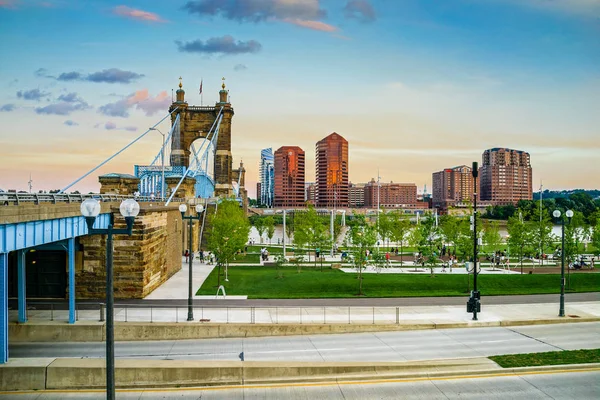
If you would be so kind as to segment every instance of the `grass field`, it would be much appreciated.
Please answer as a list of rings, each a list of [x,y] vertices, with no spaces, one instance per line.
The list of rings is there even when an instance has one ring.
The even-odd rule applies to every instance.
[[[335,269],[324,268],[322,273],[319,268],[304,267],[299,274],[294,267],[281,267],[283,278],[278,278],[278,273],[275,267],[236,267],[229,267],[228,274],[229,282],[221,281],[229,295],[246,295],[250,298],[332,298],[356,297],[358,291],[357,273],[345,273]],[[366,297],[415,297],[438,296],[464,296],[468,291],[468,275],[452,275],[448,274],[432,276],[426,275],[388,274],[363,274],[363,292]],[[490,295],[542,294],[559,293],[560,281],[560,274],[526,274],[524,275],[479,275],[478,288],[483,296]],[[571,279],[571,292],[587,292],[600,291],[600,274],[572,274]],[[217,283],[217,270],[215,268],[198,291],[197,295],[214,295]]]
[[[591,350],[583,350],[561,351],[538,353],[532,353],[508,355],[492,356],[488,358],[495,362],[503,368],[510,368],[536,366],[551,365],[581,364],[588,363],[600,363],[600,349],[593,349]]]

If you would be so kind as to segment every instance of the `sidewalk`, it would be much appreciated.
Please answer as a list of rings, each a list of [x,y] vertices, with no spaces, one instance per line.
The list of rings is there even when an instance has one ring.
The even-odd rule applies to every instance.
[[[144,298],[150,300],[165,299],[169,300],[176,299],[188,299],[189,271],[189,262],[185,262],[185,257],[182,257],[182,268],[164,283],[147,296]],[[208,265],[200,262],[198,258],[193,259],[193,267],[192,288],[195,292],[202,284],[215,267],[215,264]]]

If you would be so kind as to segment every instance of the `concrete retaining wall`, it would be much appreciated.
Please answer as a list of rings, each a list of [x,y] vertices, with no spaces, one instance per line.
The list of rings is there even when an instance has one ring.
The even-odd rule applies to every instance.
[[[360,377],[387,377],[400,374],[421,374],[457,371],[480,371],[501,368],[487,358],[410,362],[269,362],[215,361],[179,360],[115,359],[115,385],[120,388],[135,388],[228,385],[239,385],[255,383],[298,382],[315,380],[352,379]],[[98,389],[106,387],[105,359],[93,359],[58,358],[56,359],[23,359],[0,366],[1,390],[44,390]]]
[[[562,318],[533,320],[449,322],[439,321],[403,321],[398,324],[242,324],[238,323],[222,324],[191,322],[171,323],[125,322],[115,323],[115,340],[120,341],[182,340],[189,339],[252,337],[327,334],[412,330],[502,326],[538,325],[543,324],[586,322],[595,322],[600,320],[595,318],[561,319]],[[96,342],[105,340],[104,322],[79,322],[74,325],[58,322],[29,322],[25,324],[9,323],[9,342],[16,342]]]

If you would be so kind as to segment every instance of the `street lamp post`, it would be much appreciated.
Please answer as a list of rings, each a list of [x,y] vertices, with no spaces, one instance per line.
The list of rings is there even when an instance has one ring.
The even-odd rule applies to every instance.
[[[192,238],[192,224],[194,220],[200,221],[200,216],[204,210],[203,206],[198,204],[195,207],[197,214],[196,216],[185,216],[185,212],[187,211],[187,205],[182,203],[179,207],[179,211],[181,212],[182,220],[188,220],[188,224],[189,250],[189,258],[188,256],[189,264],[188,266],[189,270],[188,301],[188,314],[187,321],[193,321],[194,319],[193,315],[192,288],[192,269],[193,261]],[[201,246],[201,241],[202,239],[200,234],[200,239],[199,246]]]
[[[115,400],[115,379],[114,356],[114,300],[113,277],[113,234],[124,234],[131,235],[135,218],[138,214],[140,209],[139,205],[135,200],[131,199],[124,200],[119,207],[120,213],[124,216],[127,225],[127,229],[115,229],[112,220],[107,229],[97,229],[92,227],[96,218],[100,212],[100,203],[94,199],[88,199],[82,202],[80,209],[82,214],[85,218],[89,234],[107,234],[106,255],[106,380],[107,400]]]
[[[474,275],[473,283],[473,287],[468,304],[467,311],[471,311],[473,314],[473,320],[478,320],[477,314],[480,310],[480,294],[477,289],[478,261],[478,246],[477,223],[477,188],[478,166],[478,162],[473,162],[472,168],[473,184],[473,197],[474,201],[473,220],[473,277]]]
[[[148,128],[151,130],[159,132],[162,136],[161,159],[161,196],[164,200],[165,196],[165,159],[164,155],[165,139],[165,134],[161,132],[158,128]]]
[[[561,279],[560,303],[559,308],[559,317],[564,317],[565,315],[564,295],[565,291],[565,273],[564,269],[565,265],[565,237],[564,232],[565,224],[565,220],[564,216],[561,217],[561,210],[554,210],[553,215],[556,219],[560,218],[561,222]],[[573,210],[567,210],[565,214],[569,218],[569,222],[573,215]]]

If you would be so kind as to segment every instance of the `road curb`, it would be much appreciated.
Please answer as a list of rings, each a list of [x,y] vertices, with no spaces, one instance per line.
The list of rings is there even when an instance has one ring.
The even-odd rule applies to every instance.
[[[344,384],[385,381],[460,379],[547,373],[563,373],[577,371],[600,371],[600,363],[510,368],[501,368],[487,357],[461,359],[430,360],[409,362],[268,362],[165,360],[150,360],[118,359],[116,365],[116,385],[120,389],[166,388],[189,387],[235,387],[259,385],[324,384]],[[42,390],[96,390],[105,388],[105,363],[103,359],[80,359],[59,358],[55,359],[23,359],[0,366],[0,390],[9,394],[13,391]]]

